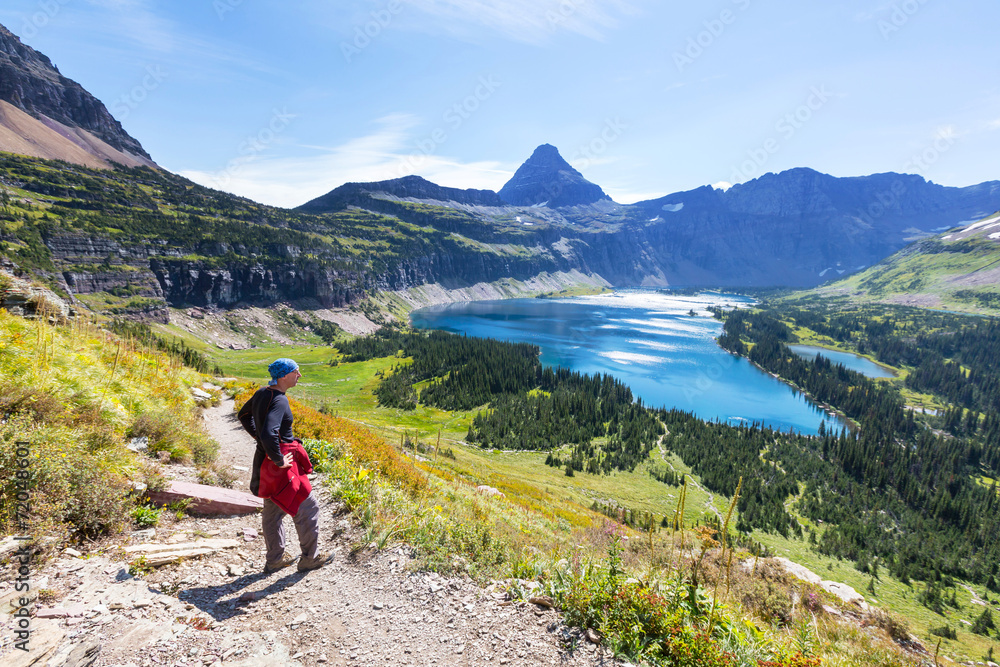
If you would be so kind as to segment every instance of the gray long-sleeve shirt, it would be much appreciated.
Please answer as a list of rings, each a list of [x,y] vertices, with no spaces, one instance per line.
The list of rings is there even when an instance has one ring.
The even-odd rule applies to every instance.
[[[243,406],[237,415],[245,430],[254,437],[257,443],[252,469],[250,489],[256,496],[259,488],[260,467],[266,455],[278,466],[283,466],[283,458],[280,448],[280,443],[294,441],[292,427],[293,417],[288,400],[284,393],[272,387],[262,387]]]

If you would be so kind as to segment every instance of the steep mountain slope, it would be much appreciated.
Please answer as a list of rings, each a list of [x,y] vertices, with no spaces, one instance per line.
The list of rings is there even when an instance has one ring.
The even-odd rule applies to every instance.
[[[904,304],[979,313],[1000,314],[1000,211],[981,220],[912,244],[865,271],[807,293],[825,297],[846,296],[853,300]]]
[[[575,169],[564,160],[554,146],[546,144],[537,147],[529,158],[515,173],[499,192],[500,199],[517,206],[545,205],[551,208],[556,208],[591,204],[601,200],[611,200],[600,187],[588,181]]]
[[[863,177],[837,178],[808,169],[795,169],[777,174],[769,174],[726,191],[705,187],[635,204],[653,222],[663,221],[671,234],[658,245],[678,267],[690,262],[719,277],[724,284],[776,284],[806,286],[870,266],[916,239],[923,238],[966,221],[977,219],[1000,207],[1000,182],[991,182],[965,188],[949,188],[925,181],[920,176],[889,173]]]
[[[0,25],[0,150],[53,159],[60,159],[88,166],[107,166],[112,162],[129,166],[156,166],[137,140],[130,136],[110,114],[104,104],[87,92],[80,84],[61,75],[49,58],[24,44],[4,26]]]

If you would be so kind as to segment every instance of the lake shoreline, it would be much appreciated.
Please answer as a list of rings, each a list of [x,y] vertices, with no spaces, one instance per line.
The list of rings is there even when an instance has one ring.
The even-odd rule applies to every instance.
[[[591,296],[556,299],[520,299],[435,305],[410,312],[413,329],[437,329],[465,335],[535,344],[541,349],[541,362],[548,367],[561,367],[584,374],[608,374],[624,382],[644,404],[689,412],[704,420],[733,424],[755,422],[776,431],[815,435],[824,421],[828,428],[855,427],[840,414],[800,389],[717,346],[721,323],[711,315],[712,308],[750,307],[748,297],[711,291],[698,295],[668,295],[660,291],[639,288]]]

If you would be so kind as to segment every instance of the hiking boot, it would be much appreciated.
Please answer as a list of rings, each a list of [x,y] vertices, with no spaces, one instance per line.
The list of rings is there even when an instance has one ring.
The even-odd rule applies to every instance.
[[[265,573],[271,573],[284,568],[290,565],[295,561],[295,557],[285,554],[279,560],[266,562],[265,569]]]
[[[320,568],[332,561],[333,557],[333,553],[317,553],[316,558],[308,558],[303,556],[299,561],[297,568],[299,572],[304,572]]]

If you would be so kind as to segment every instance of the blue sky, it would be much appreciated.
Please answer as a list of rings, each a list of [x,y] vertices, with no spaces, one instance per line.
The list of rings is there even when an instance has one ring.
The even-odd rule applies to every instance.
[[[270,0],[4,0],[0,21],[104,102],[161,166],[197,181],[272,204],[294,207],[345,182],[380,180],[415,173],[445,186],[499,189],[539,143],[551,143],[588,178],[623,204],[708,184],[744,181],[768,172],[803,166],[842,177],[889,171],[917,173],[937,183],[961,186],[1000,178],[1000,52],[996,40],[1000,3],[984,0],[956,3],[933,0],[822,2],[738,0],[681,3],[647,0],[388,0],[284,3]]]

